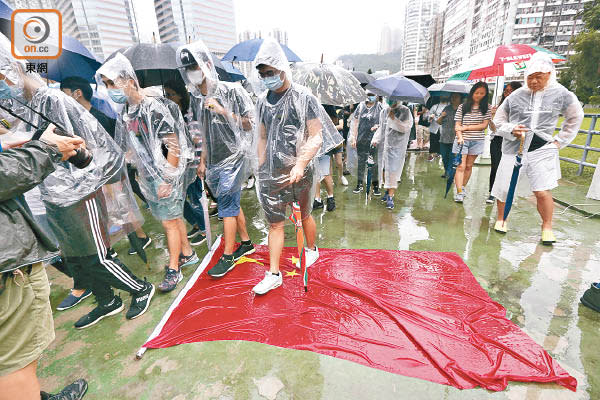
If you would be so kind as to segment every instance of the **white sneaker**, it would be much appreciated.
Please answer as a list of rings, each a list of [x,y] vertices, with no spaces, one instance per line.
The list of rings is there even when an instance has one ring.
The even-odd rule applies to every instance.
[[[463,203],[465,195],[464,196],[464,192],[460,193],[456,193],[454,197],[454,201],[458,203]]]
[[[348,186],[348,181],[345,176],[342,175],[341,177],[341,181],[342,185],[347,186]]]
[[[316,263],[319,257],[319,253],[318,248],[316,245],[315,248],[317,250],[312,250],[308,248],[305,248],[306,266],[307,268],[311,266]],[[301,268],[300,264],[300,260],[295,264],[296,268],[300,269]]]
[[[255,179],[252,175],[248,180],[246,185],[246,189],[252,189],[254,187],[255,181]]]
[[[261,295],[266,293],[271,290],[281,286],[282,282],[282,275],[281,271],[278,276],[271,273],[267,270],[265,273],[265,278],[252,289],[255,293]]]
[[[465,198],[467,196],[467,192],[465,187],[463,185],[462,190],[462,192]]]

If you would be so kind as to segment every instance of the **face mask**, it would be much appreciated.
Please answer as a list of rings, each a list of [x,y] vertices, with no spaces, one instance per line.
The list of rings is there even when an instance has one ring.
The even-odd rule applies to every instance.
[[[204,75],[201,69],[197,70],[187,71],[187,76],[191,83],[195,85],[200,85],[204,80]]]
[[[6,82],[5,80],[1,80],[0,83],[0,99],[9,99],[16,98],[21,99],[23,98],[23,94],[24,92],[22,88],[19,88],[15,86],[9,86]]]
[[[268,90],[276,90],[280,88],[283,84],[283,82],[281,79],[280,74],[276,75],[272,77],[268,77],[263,79],[262,80]]]
[[[390,101],[388,98],[387,103],[390,107],[394,105],[395,103],[395,101],[391,100]]]
[[[125,104],[127,100],[127,98],[124,93],[122,89],[108,89],[108,94],[112,101],[113,101],[118,104]]]
[[[58,82],[48,83],[48,88],[55,89],[60,89],[60,83]]]

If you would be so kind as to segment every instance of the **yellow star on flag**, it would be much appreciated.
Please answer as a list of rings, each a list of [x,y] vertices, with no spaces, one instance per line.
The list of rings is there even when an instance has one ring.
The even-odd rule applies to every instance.
[[[293,256],[289,259],[291,260],[293,265],[299,265],[300,259],[296,257]]]
[[[255,263],[259,265],[264,266],[264,264],[255,259],[250,258],[245,256],[242,256],[241,258],[236,261],[234,265],[237,265],[245,263]]]
[[[293,271],[285,271],[286,275],[284,276],[288,277],[292,277],[299,276],[301,275],[297,273],[296,270],[291,270]]]

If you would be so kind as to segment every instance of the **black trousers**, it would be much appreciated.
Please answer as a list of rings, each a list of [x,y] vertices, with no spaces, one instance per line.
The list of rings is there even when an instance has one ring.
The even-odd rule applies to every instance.
[[[502,146],[503,138],[499,136],[494,136],[490,143],[491,165],[491,169],[489,179],[489,192],[491,193],[494,184],[497,171],[502,155]]]
[[[128,164],[127,167],[127,171],[128,177],[133,191],[144,203],[148,203],[147,202],[136,179],[137,170],[132,166]]]
[[[362,145],[358,144],[357,147],[358,164],[357,173],[357,178],[358,182],[364,182],[365,174],[365,170],[367,166],[367,161],[370,154],[373,158],[374,162],[372,174],[372,180],[373,186],[377,186],[378,182],[378,169],[377,148],[369,145]]]
[[[432,154],[440,154],[440,135],[439,130],[437,134],[431,133],[430,134],[430,144],[429,153]]]

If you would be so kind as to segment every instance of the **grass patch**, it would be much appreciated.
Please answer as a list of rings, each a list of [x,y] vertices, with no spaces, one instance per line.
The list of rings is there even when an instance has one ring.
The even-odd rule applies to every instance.
[[[563,161],[561,163],[562,178],[580,185],[590,185],[595,169],[588,167],[584,167],[582,175],[577,177],[578,165]],[[560,156],[580,160],[584,150],[566,147],[560,151]],[[589,151],[586,161],[593,164],[597,164],[600,154],[599,152]],[[587,135],[580,132],[571,144],[586,145]],[[593,147],[600,148],[600,135],[593,135],[591,145]],[[587,130],[590,128],[592,118],[585,118],[580,129]],[[585,114],[596,113],[600,113],[600,108],[585,108]],[[600,119],[597,119],[595,130],[600,130]],[[563,119],[562,116],[559,120],[559,125],[562,125]]]

